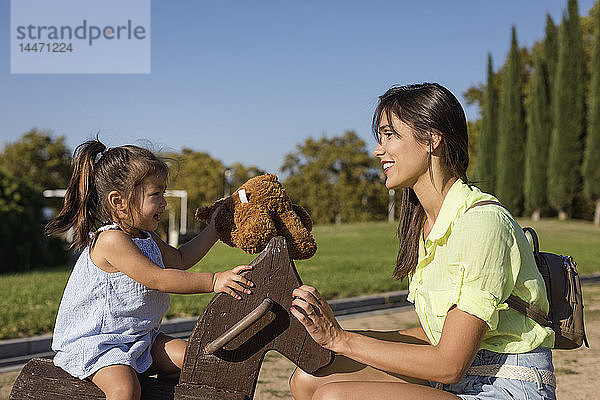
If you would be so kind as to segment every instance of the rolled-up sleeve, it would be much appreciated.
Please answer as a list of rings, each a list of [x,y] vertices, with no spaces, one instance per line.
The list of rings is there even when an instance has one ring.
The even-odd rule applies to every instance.
[[[448,240],[448,246],[454,250],[449,256],[448,262],[450,281],[456,306],[461,310],[473,315],[485,321],[492,330],[496,329],[498,325],[498,311],[509,308],[504,302],[514,287],[516,278],[513,274],[513,259],[515,255],[513,250],[515,242],[514,230],[510,222],[500,213],[482,207],[464,214],[456,223]]]

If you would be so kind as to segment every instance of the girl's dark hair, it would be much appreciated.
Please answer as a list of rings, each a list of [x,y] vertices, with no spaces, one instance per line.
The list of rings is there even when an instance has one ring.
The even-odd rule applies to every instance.
[[[118,223],[121,228],[126,231],[130,230],[134,218],[133,207],[138,195],[136,189],[146,176],[158,174],[168,177],[168,165],[149,150],[133,145],[128,145],[112,148],[108,148],[97,139],[85,142],[76,148],[72,162],[74,171],[66,191],[63,207],[57,216],[49,222],[46,228],[47,234],[64,232],[71,228],[75,229],[73,246],[80,250],[86,247],[91,241],[89,234],[105,223],[111,221]],[[108,202],[108,194],[113,190],[118,191],[128,204],[129,221],[117,220],[118,216],[111,208]]]
[[[379,144],[381,139],[379,127],[383,114],[390,122],[392,114],[411,127],[415,138],[422,143],[431,144],[431,132],[439,133],[442,137],[441,145],[442,161],[453,176],[469,183],[466,174],[469,160],[466,116],[458,100],[448,89],[436,83],[425,83],[393,87],[381,96],[373,117],[372,128],[373,133]],[[403,188],[398,231],[399,247],[394,277],[401,280],[414,272],[418,261],[419,236],[422,231],[425,219],[425,212],[413,190],[409,188]],[[431,167],[431,152],[429,162]],[[430,168],[430,175],[433,179],[432,173]]]

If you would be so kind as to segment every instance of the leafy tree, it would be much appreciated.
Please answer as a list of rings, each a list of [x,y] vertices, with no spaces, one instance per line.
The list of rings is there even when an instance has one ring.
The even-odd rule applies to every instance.
[[[347,131],[344,135],[316,140],[309,138],[302,144],[297,145],[295,152],[286,155],[282,169],[287,175],[285,182],[286,189],[292,201],[307,208],[315,223],[334,223],[364,221],[376,219],[384,219],[387,214],[387,191],[380,181],[379,175],[381,171],[377,162],[366,148],[365,142],[352,131]]]
[[[39,262],[48,262],[43,256],[42,228],[43,224],[42,213],[42,197],[40,192],[35,190],[29,183],[17,178],[2,168],[0,168],[0,255],[0,272],[28,270],[35,266]]]
[[[565,219],[572,210],[573,203],[581,182],[581,168],[585,130],[585,73],[583,41],[576,0],[568,0],[568,17],[564,15],[559,37],[559,44],[558,61],[553,91],[553,125],[548,166],[548,198],[550,205],[559,210],[559,219]]]
[[[534,68],[529,97],[529,117],[525,163],[525,207],[528,212],[532,212],[532,220],[539,220],[542,211],[546,206],[546,180],[548,151],[551,132],[551,112],[548,83],[546,76],[546,69],[541,55],[538,50],[534,55]]]
[[[253,177],[265,174],[266,172],[256,166],[245,166],[238,161],[230,166],[231,175],[230,188],[230,192],[232,192],[247,181],[249,179]]]
[[[520,215],[523,209],[524,152],[526,137],[526,129],[524,116],[521,54],[517,45],[516,30],[513,25],[512,32],[511,47],[508,59],[507,69],[505,74],[503,91],[500,100],[499,125],[496,167],[496,193],[501,202],[516,215]]]
[[[469,87],[463,94],[463,98],[464,97],[467,105],[471,105],[476,104],[480,107],[482,107],[484,102],[485,93],[486,87],[482,84],[477,85]]]
[[[495,88],[491,54],[488,54],[487,84],[485,88],[485,100],[483,104],[483,110],[478,144],[476,178],[481,189],[486,192],[492,193],[495,191],[496,171],[496,154],[498,130],[498,96]]]
[[[194,212],[197,207],[211,204],[216,200],[223,197],[225,185],[224,166],[221,161],[213,158],[206,152],[198,152],[188,148],[183,148],[180,154],[171,154],[167,157],[171,159],[169,189],[186,190],[188,194],[188,211],[187,216],[188,226],[192,226],[194,230],[198,230],[201,226],[194,220]],[[180,207],[179,202],[173,199],[168,199],[169,207],[179,213]]]
[[[583,173],[584,193],[589,199],[595,203],[594,225],[600,225],[600,170],[599,166],[600,160],[600,11],[595,14],[595,32],[592,50],[591,65],[591,75],[589,111],[589,121],[583,165]]]
[[[50,131],[41,131],[33,128],[16,141],[6,145],[0,154],[0,165],[5,171],[28,184],[36,193],[41,198],[42,191],[46,189],[57,189],[66,188],[72,174],[71,159],[71,151],[66,145],[64,136],[55,137]],[[45,243],[53,253],[52,258],[61,262],[65,255],[59,239],[47,238]],[[49,207],[55,211],[60,209],[64,203],[62,198],[43,199],[43,204],[39,205],[40,210],[44,207]]]
[[[66,187],[71,175],[70,156],[71,152],[65,144],[65,136],[53,137],[49,131],[40,131],[34,128],[23,135],[20,140],[6,145],[0,155],[0,164],[5,170],[29,183],[38,190],[62,188]]]

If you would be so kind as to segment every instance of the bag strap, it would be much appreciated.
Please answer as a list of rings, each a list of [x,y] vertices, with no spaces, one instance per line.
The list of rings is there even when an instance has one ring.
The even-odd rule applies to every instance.
[[[473,204],[464,211],[467,212],[473,208],[478,206],[489,205],[497,205],[504,208],[508,211],[508,210],[504,205],[499,202],[491,200],[482,200],[484,201],[477,202]]]
[[[527,302],[516,296],[511,294],[505,302],[512,308],[517,311],[533,320],[542,326],[547,327],[551,326],[551,323],[548,319],[546,314],[537,306]]]
[[[542,326],[546,327],[551,326],[551,322],[548,319],[546,314],[537,306],[527,302],[512,294],[505,300],[509,307],[530,318]],[[498,205],[508,210],[504,205],[499,202],[491,200],[484,200],[473,204],[467,208],[466,212],[475,207],[486,205]],[[523,231],[531,234],[534,245],[534,255],[538,256],[539,250],[539,243],[536,233],[530,228],[525,228]]]

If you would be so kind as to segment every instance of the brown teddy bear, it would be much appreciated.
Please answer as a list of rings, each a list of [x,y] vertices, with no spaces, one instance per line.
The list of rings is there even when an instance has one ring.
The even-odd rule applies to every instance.
[[[254,254],[263,250],[271,239],[276,236],[284,236],[287,240],[291,259],[307,259],[313,256],[317,249],[316,243],[310,232],[312,228],[312,222],[310,216],[302,207],[292,204],[275,174],[265,174],[250,179],[231,195],[216,201],[212,206],[199,208],[195,215],[197,219],[209,223],[213,212],[219,207],[215,220],[215,226],[219,239],[230,246],[239,248],[247,253]]]

